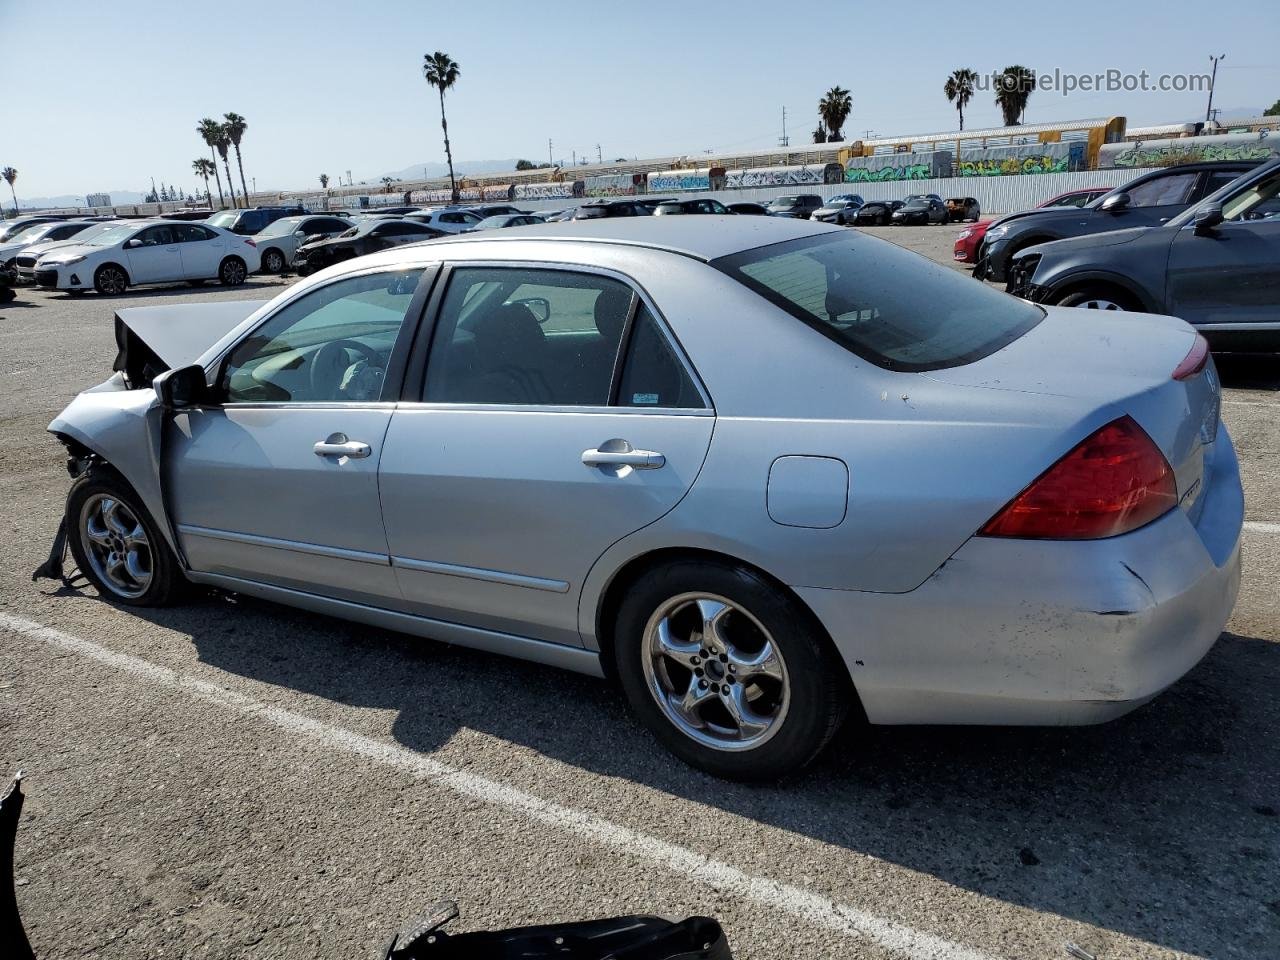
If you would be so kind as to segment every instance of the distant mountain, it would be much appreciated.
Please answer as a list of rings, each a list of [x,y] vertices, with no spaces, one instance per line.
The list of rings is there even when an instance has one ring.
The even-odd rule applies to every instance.
[[[63,195],[47,197],[37,197],[19,196],[19,208],[29,208],[38,209],[64,207],[81,207],[85,205],[85,195]],[[112,203],[117,205],[140,203],[144,202],[145,193],[125,190],[104,191],[111,197]]]
[[[368,180],[370,184],[378,183],[382,176],[390,176],[394,178],[407,181],[448,177],[448,168],[445,163],[431,162],[424,162],[405,167],[399,170],[380,174]],[[454,165],[455,176],[491,174],[505,172],[514,172],[517,159],[510,159],[467,161],[456,161]]]

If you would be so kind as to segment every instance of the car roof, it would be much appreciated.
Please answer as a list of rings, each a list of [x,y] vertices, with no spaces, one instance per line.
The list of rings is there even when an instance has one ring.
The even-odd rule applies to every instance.
[[[847,233],[844,228],[803,220],[772,217],[742,218],[729,214],[682,218],[652,217],[615,218],[547,223],[527,226],[511,233],[457,236],[430,241],[434,244],[451,243],[552,241],[571,243],[602,243],[655,248],[707,261],[750,249],[826,233]],[[412,246],[395,248],[411,252]]]

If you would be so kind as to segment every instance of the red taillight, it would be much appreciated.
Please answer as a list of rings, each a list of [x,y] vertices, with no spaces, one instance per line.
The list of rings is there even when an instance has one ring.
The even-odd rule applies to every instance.
[[[1199,374],[1206,366],[1209,356],[1209,346],[1207,341],[1201,334],[1197,334],[1190,350],[1173,372],[1172,379],[1176,381],[1186,380]]]
[[[1178,501],[1175,476],[1161,450],[1131,417],[1125,416],[1111,422],[1085,439],[1019,494],[980,530],[982,536],[1040,539],[1098,539],[1122,534],[1144,526],[1176,506]]]
[[[242,241],[250,246],[256,248],[256,243],[253,239],[246,238]]]

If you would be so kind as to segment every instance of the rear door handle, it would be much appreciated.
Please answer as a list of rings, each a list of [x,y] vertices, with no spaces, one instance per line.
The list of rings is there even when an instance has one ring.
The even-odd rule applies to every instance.
[[[317,456],[357,459],[368,458],[372,452],[369,444],[363,442],[349,440],[345,434],[336,433],[330,435],[326,440],[315,443],[313,450]]]
[[[584,451],[580,461],[585,465],[593,467],[630,467],[637,470],[659,469],[665,465],[665,456],[657,452],[634,449],[628,441],[615,439],[607,441],[598,448]]]

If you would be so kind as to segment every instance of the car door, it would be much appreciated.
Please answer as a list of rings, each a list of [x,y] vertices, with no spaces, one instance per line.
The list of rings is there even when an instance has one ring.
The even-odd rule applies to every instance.
[[[216,369],[212,402],[176,413],[165,439],[166,489],[184,554],[193,570],[235,580],[248,580],[391,609],[401,608],[399,588],[390,567],[378,493],[377,471],[409,344],[433,272],[420,268],[379,270],[338,279],[287,301],[227,353]]]
[[[552,642],[581,646],[577,623],[578,596],[589,569],[612,543],[667,514],[688,491],[704,460],[714,423],[712,407],[651,306],[620,276],[583,268],[455,266],[441,295],[421,390],[398,406],[387,435],[379,476],[390,553],[408,609],[416,614]]]
[[[150,226],[125,243],[124,248],[131,282],[136,284],[182,280],[184,276],[179,242],[172,224]]]
[[[1178,230],[1171,244],[1166,279],[1166,311],[1205,329],[1261,329],[1280,330],[1280,299],[1276,292],[1280,287],[1280,172],[1223,201],[1224,221],[1211,231],[1197,235],[1193,222]]]
[[[181,252],[184,277],[188,279],[207,279],[216,277],[223,257],[226,251],[226,242],[223,236],[201,225],[188,223],[174,225],[174,232],[181,242]]]

